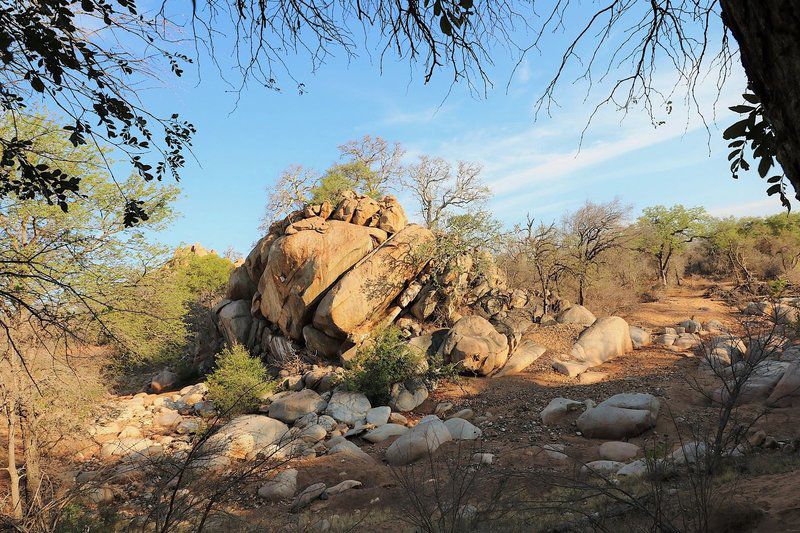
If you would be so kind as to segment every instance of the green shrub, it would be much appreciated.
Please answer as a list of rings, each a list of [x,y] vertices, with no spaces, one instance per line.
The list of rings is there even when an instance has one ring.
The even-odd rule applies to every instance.
[[[123,365],[134,368],[146,367],[180,366],[198,326],[196,317],[201,313],[207,313],[208,302],[223,293],[233,266],[229,259],[212,254],[198,255],[181,248],[164,266],[151,272],[120,292],[116,300],[120,309],[142,310],[134,313],[122,311],[109,313],[105,318],[105,322],[119,347]]]
[[[390,390],[393,383],[401,382],[417,374],[421,361],[421,356],[408,347],[407,342],[402,338],[399,328],[389,327],[378,332],[358,350],[356,356],[342,378],[342,383],[347,390],[360,392],[366,395],[374,406],[386,405],[390,398]]]
[[[207,382],[209,389],[208,395],[220,413],[229,416],[251,412],[257,408],[263,395],[274,389],[275,384],[269,381],[267,370],[259,359],[251,357],[247,350],[242,346],[238,344],[224,350],[217,356],[215,369],[208,377]]]

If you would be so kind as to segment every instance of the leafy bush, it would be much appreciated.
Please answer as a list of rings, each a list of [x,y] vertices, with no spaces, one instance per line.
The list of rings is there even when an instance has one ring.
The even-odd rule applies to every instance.
[[[242,346],[237,344],[222,351],[217,357],[215,370],[208,377],[207,382],[209,389],[208,396],[220,412],[228,417],[253,411],[259,404],[262,396],[274,389],[275,384],[269,381],[267,369],[259,359],[251,357],[246,349]]]
[[[343,376],[342,383],[347,390],[360,392],[366,395],[373,405],[386,405],[390,398],[390,390],[393,383],[401,382],[417,374],[421,361],[421,356],[409,348],[398,327],[389,327],[376,333],[371,340],[362,345],[351,364]]]
[[[117,300],[121,309],[136,309],[141,311],[136,313],[124,312],[112,312],[106,318],[106,322],[115,341],[119,346],[126,366],[143,366],[148,367],[169,365],[178,368],[198,327],[196,317],[199,307],[207,307],[210,301],[224,291],[232,268],[231,260],[214,254],[198,255],[186,249],[180,249],[165,265],[152,271],[142,278],[131,284],[129,289],[120,291]]]

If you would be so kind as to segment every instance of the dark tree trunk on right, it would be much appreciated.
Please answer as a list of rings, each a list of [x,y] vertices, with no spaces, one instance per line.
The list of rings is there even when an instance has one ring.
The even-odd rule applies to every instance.
[[[777,139],[777,157],[796,192],[796,197],[800,200],[800,3],[796,0],[720,0],[724,23],[730,30],[738,43],[743,65],[754,92],[762,102],[766,117],[773,128]]]

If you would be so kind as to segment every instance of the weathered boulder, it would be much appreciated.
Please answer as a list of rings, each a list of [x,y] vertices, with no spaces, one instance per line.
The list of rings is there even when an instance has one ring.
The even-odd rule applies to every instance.
[[[788,366],[780,379],[767,399],[767,405],[778,407],[787,407],[800,403],[800,360],[796,360]]]
[[[302,222],[314,221],[319,225],[314,229],[298,229],[293,233],[282,236],[272,243],[265,269],[259,283],[259,291],[261,295],[261,312],[266,319],[277,325],[286,336],[296,340],[302,339],[302,328],[310,323],[315,306],[325,293],[341,276],[372,251],[388,237],[385,232],[376,228],[369,228],[335,220],[326,221],[320,217],[302,220]]]
[[[266,500],[275,502],[288,499],[294,496],[297,490],[297,478],[298,470],[290,468],[280,472],[260,487],[257,492],[260,497]]]
[[[386,461],[393,466],[403,466],[425,457],[434,452],[444,443],[452,440],[452,436],[443,422],[434,415],[427,415],[415,427],[401,436],[390,445],[386,452]]]
[[[409,428],[404,425],[392,423],[386,423],[368,432],[362,437],[366,440],[373,443],[381,442],[393,436],[403,435],[409,431]]]
[[[642,449],[635,444],[627,442],[615,441],[608,441],[599,446],[598,452],[600,457],[605,460],[623,462],[627,462],[635,459]]]
[[[320,302],[313,317],[314,327],[332,337],[344,338],[367,333],[373,325],[381,321],[392,303],[399,295],[410,280],[417,276],[427,262],[427,258],[423,257],[427,245],[433,241],[433,234],[427,229],[417,225],[410,225],[395,234],[371,254],[347,272],[325,295]]]
[[[552,425],[558,423],[570,414],[578,411],[584,407],[584,403],[566,398],[558,397],[551,400],[547,406],[542,411],[540,414],[541,419],[545,425]]]
[[[405,382],[393,384],[391,388],[389,405],[393,411],[406,412],[411,411],[423,403],[428,397],[429,393],[426,386],[421,381],[410,379]]]
[[[325,410],[325,414],[331,416],[336,420],[349,425],[353,425],[364,421],[367,413],[372,406],[366,396],[360,393],[337,390],[333,394]]]
[[[453,440],[474,440],[478,438],[482,435],[482,431],[470,422],[461,418],[453,417],[443,421]]]
[[[257,285],[251,278],[245,266],[241,266],[234,269],[229,278],[226,293],[226,298],[233,300],[251,300],[257,289]]]
[[[642,328],[635,326],[630,326],[629,331],[633,347],[637,349],[642,347],[647,346],[651,343],[651,337],[650,333],[646,330]]]
[[[151,379],[150,386],[150,390],[156,393],[159,393],[174,387],[177,382],[177,374],[169,369],[163,369]]]
[[[312,352],[328,360],[334,360],[338,358],[339,352],[344,341],[331,337],[313,327],[312,325],[306,325],[302,331],[304,340],[308,349]]]
[[[622,318],[613,316],[599,318],[592,325],[582,332],[571,351],[569,362],[573,362],[580,366],[585,366],[584,370],[601,364],[615,357],[631,351],[633,347],[628,324]],[[556,370],[563,372],[564,368],[555,366]]]
[[[636,393],[625,393],[615,395],[591,409],[587,409],[576,421],[579,430],[588,438],[620,439],[634,437],[655,426],[660,408],[659,400],[650,394]]]
[[[304,389],[298,392],[292,392],[281,397],[271,403],[269,409],[269,416],[286,423],[293,423],[300,418],[310,413],[319,413],[326,408],[326,402],[322,399],[318,393],[310,389]]]
[[[235,418],[223,426],[203,444],[203,451],[236,459],[244,459],[251,455],[259,452],[274,444],[286,444],[281,442],[289,427],[281,421],[262,415],[244,415]]]
[[[595,322],[596,318],[594,314],[590,312],[587,308],[581,305],[575,304],[558,314],[556,321],[563,324],[577,324],[586,326],[590,326]]]
[[[486,319],[478,316],[466,316],[456,322],[439,350],[448,362],[461,364],[462,369],[482,375],[488,375],[505,364],[508,358],[508,342],[506,337],[498,332]]]
[[[530,340],[526,340],[521,343],[512,353],[505,365],[495,374],[499,377],[516,374],[523,371],[545,353],[546,349]]]
[[[223,336],[229,344],[237,343],[246,345],[249,335],[251,326],[253,321],[250,310],[250,299],[231,301],[220,309],[218,313],[218,323]]]
[[[396,197],[390,195],[383,198],[381,203],[380,216],[378,223],[379,228],[389,233],[397,233],[406,227],[408,223],[408,219],[402,206],[399,202]]]

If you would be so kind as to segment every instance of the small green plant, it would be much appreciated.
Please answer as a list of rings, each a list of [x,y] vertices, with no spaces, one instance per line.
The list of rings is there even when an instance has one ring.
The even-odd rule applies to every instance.
[[[342,383],[347,390],[360,392],[366,395],[373,405],[386,405],[390,398],[390,390],[393,383],[401,382],[418,374],[420,370],[421,356],[412,350],[402,336],[398,327],[389,327],[376,333],[372,339],[364,344],[358,351],[355,358],[343,376]]]
[[[771,297],[778,297],[784,294],[788,287],[788,280],[781,278],[773,280],[767,282],[767,286],[769,293]]]
[[[104,506],[98,509],[98,512],[94,512],[89,508],[84,505],[77,502],[69,502],[61,510],[54,530],[59,533],[91,533],[112,530],[118,518],[116,513],[116,509],[112,506]]]
[[[208,395],[221,414],[228,416],[232,416],[253,411],[259,404],[262,396],[274,389],[275,384],[269,381],[267,370],[260,360],[252,357],[243,346],[237,344],[223,350],[217,357],[215,370],[208,376],[207,382],[209,389]]]

